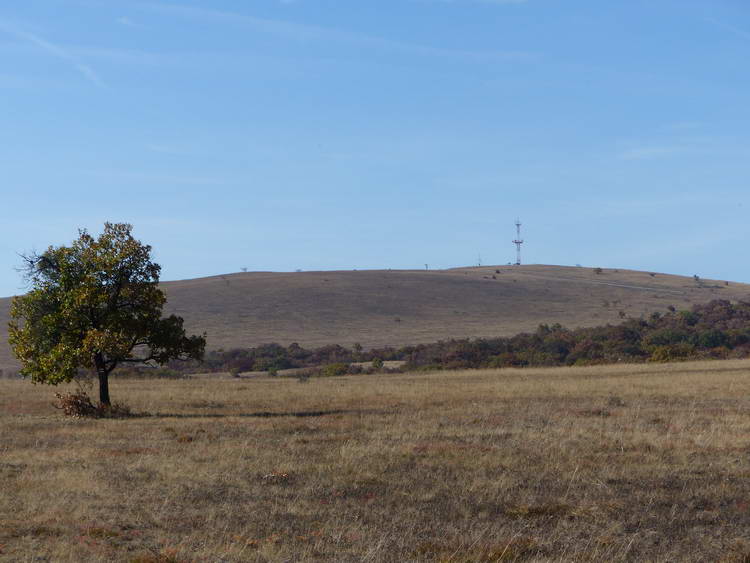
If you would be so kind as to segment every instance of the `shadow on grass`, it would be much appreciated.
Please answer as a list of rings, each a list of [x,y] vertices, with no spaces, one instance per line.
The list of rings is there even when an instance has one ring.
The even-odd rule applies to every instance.
[[[388,411],[372,410],[356,410],[337,409],[333,410],[296,411],[278,412],[263,411],[248,413],[155,413],[140,413],[129,416],[132,418],[172,418],[176,419],[201,418],[279,418],[284,417],[307,418],[349,414],[371,415],[372,414],[388,414]]]

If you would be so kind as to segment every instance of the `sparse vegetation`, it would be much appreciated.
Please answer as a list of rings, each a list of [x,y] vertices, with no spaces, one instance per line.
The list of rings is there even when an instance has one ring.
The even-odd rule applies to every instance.
[[[350,367],[347,363],[340,362],[326,365],[321,368],[321,375],[325,377],[329,377],[340,376],[346,375],[350,371]]]
[[[330,365],[335,365],[341,374],[363,371],[350,366],[356,362],[373,362],[374,369],[377,360],[405,362],[403,370],[420,370],[507,367],[560,366],[652,361],[659,362],[698,359],[744,358],[750,356],[750,303],[734,303],[718,300],[681,311],[673,307],[663,314],[656,312],[647,318],[627,319],[624,311],[617,312],[622,323],[589,328],[569,329],[557,324],[539,326],[536,331],[507,338],[448,340],[427,344],[366,350],[333,345],[311,350],[293,344],[288,347],[272,344],[250,349],[209,352],[201,365],[184,365],[185,369],[223,372],[237,369],[245,371],[322,368],[319,373],[332,376]],[[179,369],[182,364],[173,364],[172,369]]]
[[[750,460],[745,454],[750,426],[750,362],[742,361],[454,372],[317,379],[300,386],[295,379],[158,380],[146,386],[137,381],[113,379],[113,394],[153,416],[108,420],[69,420],[62,425],[46,394],[22,381],[0,380],[0,560],[5,561],[305,561],[554,561],[742,561],[750,552],[747,482]]]
[[[749,299],[750,286],[739,283],[707,282],[701,287],[689,278],[660,274],[653,279],[645,272],[622,270],[617,274],[596,276],[590,268],[542,266],[495,267],[476,270],[384,271],[275,273],[253,272],[159,284],[169,297],[163,312],[183,317],[188,334],[208,333],[208,350],[258,347],[273,341],[287,347],[295,341],[308,350],[336,343],[349,347],[358,341],[366,350],[470,337],[509,337],[521,332],[532,332],[541,324],[559,324],[569,327],[590,327],[617,321],[617,312],[622,309],[631,319],[672,305],[681,310],[719,298],[734,301]],[[15,372],[21,367],[13,360],[6,343],[10,299],[0,298],[0,369]],[[502,273],[491,284],[481,278],[497,269]],[[602,314],[602,300],[612,303],[609,314]],[[402,323],[393,322],[397,315]]]
[[[65,416],[76,418],[122,418],[131,416],[130,408],[125,405],[119,403],[115,403],[107,405],[100,404],[96,405],[92,402],[87,392],[80,389],[75,392],[55,394],[57,401],[53,403],[54,407],[62,411]]]

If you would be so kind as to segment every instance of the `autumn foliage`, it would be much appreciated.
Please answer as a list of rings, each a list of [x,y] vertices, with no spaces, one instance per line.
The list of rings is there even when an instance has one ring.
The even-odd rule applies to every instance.
[[[629,319],[614,325],[572,329],[559,325],[541,325],[533,333],[523,333],[510,337],[446,340],[433,343],[399,347],[387,347],[364,351],[359,348],[350,349],[339,345],[331,345],[315,349],[306,349],[296,344],[288,346],[269,344],[252,348],[214,351],[209,353],[200,369],[211,371],[275,371],[292,368],[314,367],[345,363],[385,360],[400,360],[406,362],[403,369],[408,370],[588,365],[627,362],[663,362],[693,359],[741,358],[750,356],[750,303],[717,300],[682,311],[670,309],[663,313],[654,313],[648,317]],[[186,369],[199,369],[196,365],[186,365]],[[180,364],[171,364],[172,369],[180,369]]]

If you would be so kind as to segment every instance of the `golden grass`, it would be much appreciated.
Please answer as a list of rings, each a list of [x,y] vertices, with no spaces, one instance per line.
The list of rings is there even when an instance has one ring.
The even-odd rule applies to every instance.
[[[669,305],[685,308],[714,299],[745,300],[750,294],[749,285],[707,280],[697,283],[693,278],[635,271],[606,269],[599,275],[591,268],[532,265],[421,271],[348,271],[284,273],[244,273],[164,283],[169,300],[165,311],[183,316],[188,329],[195,333],[207,332],[209,349],[253,346],[274,341],[286,345],[296,341],[307,348],[332,344],[351,346],[357,341],[366,348],[433,342],[449,338],[509,336],[536,328],[541,323],[560,323],[571,328],[621,322],[620,313],[636,317],[655,311],[664,312]],[[6,344],[9,299],[0,299],[0,369],[18,369]]]
[[[414,375],[378,375],[310,380],[199,378],[183,381],[114,381],[112,398],[153,415],[123,420],[67,420],[49,406],[56,390],[18,381],[0,381],[0,560],[5,561],[415,561],[748,561],[750,539],[750,360],[682,364],[457,372]]]

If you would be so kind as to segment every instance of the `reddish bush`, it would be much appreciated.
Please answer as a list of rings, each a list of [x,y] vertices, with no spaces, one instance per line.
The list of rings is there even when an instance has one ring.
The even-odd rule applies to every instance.
[[[53,403],[54,407],[63,411],[63,415],[75,418],[122,418],[131,416],[130,408],[122,404],[114,403],[111,405],[94,405],[86,392],[81,390],[75,393],[65,393],[67,394],[56,393],[57,402]]]

